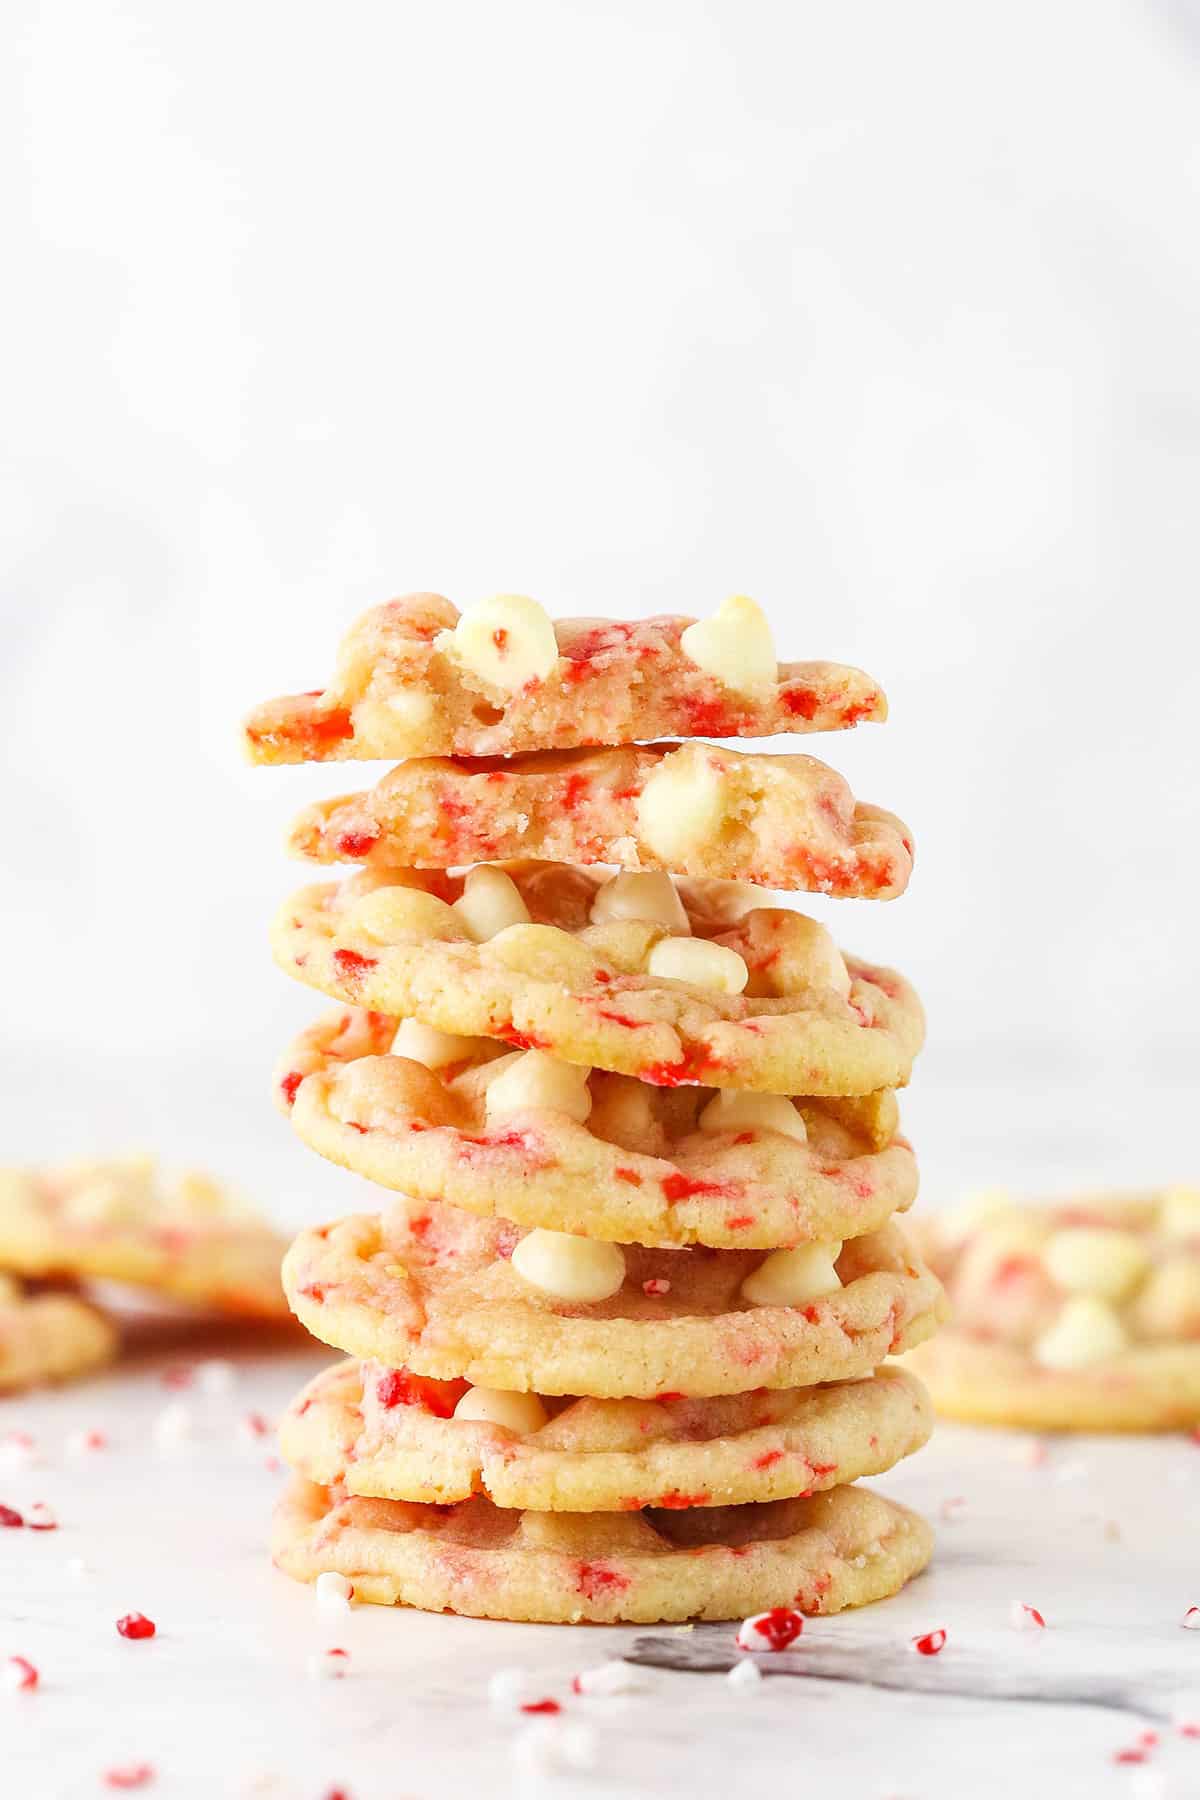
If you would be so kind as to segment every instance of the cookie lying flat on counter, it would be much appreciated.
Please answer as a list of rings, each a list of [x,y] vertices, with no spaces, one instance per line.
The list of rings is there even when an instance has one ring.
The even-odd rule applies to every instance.
[[[795,911],[757,906],[757,894],[738,884],[619,876],[550,863],[473,869],[468,875],[364,870],[344,883],[306,887],[282,907],[271,932],[275,958],[288,973],[344,1003],[423,1022],[451,1035],[487,1037],[668,1087],[685,1084],[815,1096],[860,1095],[905,1084],[924,1035],[924,1019],[917,995],[898,974],[840,954],[823,926]],[[651,899],[626,900],[621,884],[634,880],[660,882]]]
[[[626,622],[591,618],[553,621],[537,603],[522,596],[497,596],[461,613],[438,594],[416,594],[375,607],[357,621],[342,644],[333,679],[324,690],[272,700],[254,710],[243,728],[246,751],[256,763],[279,763],[440,755],[487,756],[681,737],[754,737],[841,729],[887,716],[886,700],[877,684],[860,670],[828,662],[778,664],[767,621],[755,603],[738,596],[702,622],[675,615]]]
[[[953,1320],[935,1344],[924,1345],[905,1360],[927,1382],[938,1411],[969,1421],[1051,1430],[1148,1431],[1176,1429],[1200,1424],[1200,1190],[1174,1188],[1156,1194],[1086,1195],[1051,1204],[1019,1204],[1003,1194],[986,1195],[957,1209],[922,1219],[918,1240],[947,1285]]]
[[[28,1290],[11,1276],[0,1272],[0,1394],[46,1383],[65,1381],[100,1368],[116,1358],[119,1334],[106,1318],[87,1303],[69,1292]]]
[[[891,899],[903,892],[912,869],[912,834],[892,813],[857,802],[845,780],[810,756],[747,754],[694,742],[527,755],[509,760],[425,759],[402,763],[369,792],[318,802],[297,818],[288,841],[293,854],[321,862],[364,861],[391,867],[448,867],[521,858],[621,865],[626,871],[665,870],[845,897]]]
[[[0,1267],[30,1276],[50,1275],[124,1282],[221,1313],[282,1319],[288,1317],[279,1274],[285,1240],[223,1186],[205,1174],[187,1173],[172,1184],[162,1180],[150,1156],[69,1162],[52,1168],[0,1170]]]
[[[367,1496],[444,1504],[482,1493],[500,1507],[573,1512],[758,1503],[810,1494],[880,1473],[927,1442],[933,1417],[927,1396],[916,1379],[890,1368],[862,1381],[701,1399],[650,1400],[540,1397],[423,1379],[382,1365],[343,1362],[317,1376],[290,1407],[280,1426],[283,1456],[313,1482]]]
[[[295,1579],[311,1582],[329,1570],[350,1580],[357,1601],[530,1622],[634,1622],[736,1618],[782,1605],[813,1615],[830,1614],[893,1594],[926,1565],[933,1535],[925,1522],[905,1508],[856,1486],[764,1505],[574,1515],[501,1510],[481,1496],[448,1508],[350,1496],[297,1479],[286,1492],[276,1511],[272,1540],[273,1561]]]

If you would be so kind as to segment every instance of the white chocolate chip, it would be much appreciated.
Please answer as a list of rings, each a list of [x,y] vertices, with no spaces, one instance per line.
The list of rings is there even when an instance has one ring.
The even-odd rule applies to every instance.
[[[538,1228],[527,1234],[517,1245],[510,1261],[518,1275],[532,1286],[557,1299],[580,1303],[596,1302],[610,1297],[620,1289],[625,1277],[625,1258],[619,1245],[560,1232]]]
[[[486,1091],[486,1114],[488,1122],[492,1123],[525,1110],[545,1110],[564,1114],[580,1123],[585,1122],[590,1114],[592,1101],[588,1085],[589,1067],[569,1064],[540,1050],[531,1050],[505,1059],[499,1073],[490,1082]]]
[[[1076,1295],[1066,1301],[1056,1322],[1034,1343],[1033,1354],[1035,1361],[1045,1368],[1067,1370],[1085,1367],[1117,1355],[1128,1347],[1128,1338],[1123,1326],[1109,1304],[1096,1296]]]
[[[434,646],[481,680],[508,693],[515,693],[529,681],[545,679],[558,660],[558,649],[553,623],[539,603],[523,595],[499,595],[481,602],[463,613],[453,631],[444,631],[436,637]]]
[[[1160,1205],[1159,1227],[1166,1237],[1176,1239],[1200,1239],[1200,1189],[1174,1185],[1163,1192]]]
[[[418,689],[404,689],[382,699],[364,699],[358,702],[354,714],[356,731],[361,740],[385,738],[389,745],[389,755],[406,753],[419,754],[427,741],[427,734],[437,711],[433,695]]]
[[[466,875],[462,896],[451,906],[475,942],[487,941],[511,925],[530,923],[530,914],[517,886],[504,870],[490,865],[479,865]]]
[[[508,926],[488,942],[488,953],[505,966],[540,980],[559,981],[569,986],[590,981],[601,964],[593,952],[566,931],[556,926],[532,923]]]
[[[769,623],[761,608],[749,596],[737,595],[725,600],[715,614],[686,628],[681,635],[680,644],[684,653],[695,665],[724,685],[738,692],[761,695],[771,691],[778,678],[777,656]]]
[[[401,1021],[392,1044],[393,1053],[418,1063],[431,1070],[437,1070],[471,1059],[477,1051],[479,1039],[442,1032],[411,1017]]]
[[[648,959],[647,970],[653,976],[677,980],[698,987],[734,995],[744,992],[749,976],[747,965],[738,953],[729,948],[703,939],[667,937],[655,944]]]
[[[537,1394],[476,1387],[471,1387],[460,1399],[454,1410],[453,1417],[505,1428],[519,1436],[535,1431],[547,1422],[548,1414]]]
[[[343,1575],[335,1571],[327,1570],[317,1576],[314,1586],[316,1610],[322,1614],[343,1615],[349,1612],[354,1591],[352,1583]]]
[[[720,1090],[699,1115],[698,1125],[701,1131],[709,1134],[738,1133],[746,1130],[778,1133],[802,1142],[806,1141],[807,1133],[804,1118],[787,1096],[728,1090]]]
[[[413,938],[432,938],[444,941],[464,937],[465,928],[450,905],[424,890],[399,886],[386,886],[372,890],[357,901],[346,916],[345,931],[361,933],[376,943],[387,945]]]
[[[598,924],[631,919],[660,925],[673,934],[689,936],[691,928],[687,913],[670,876],[664,872],[623,872],[603,884],[596,893],[590,912],[591,921]]]
[[[1138,1237],[1129,1232],[1108,1228],[1074,1227],[1055,1232],[1043,1250],[1044,1265],[1055,1284],[1069,1293],[1095,1295],[1108,1300],[1121,1300],[1145,1273],[1149,1264],[1149,1251]]]
[[[989,1189],[968,1195],[962,1201],[936,1214],[938,1234],[948,1244],[960,1244],[978,1228],[995,1223],[1013,1210],[1014,1202],[1011,1193],[1004,1189]]]
[[[689,744],[665,755],[646,781],[636,804],[641,835],[653,853],[667,865],[682,866],[694,855],[719,839],[728,811],[728,784],[723,772],[702,744]]]
[[[787,953],[789,990],[803,984],[817,988],[831,988],[845,999],[851,991],[851,980],[844,959],[828,929],[807,915],[796,913],[790,917]]]
[[[810,1244],[772,1252],[742,1283],[742,1296],[754,1306],[797,1306],[841,1288],[842,1284],[834,1265],[843,1248],[840,1242]]]

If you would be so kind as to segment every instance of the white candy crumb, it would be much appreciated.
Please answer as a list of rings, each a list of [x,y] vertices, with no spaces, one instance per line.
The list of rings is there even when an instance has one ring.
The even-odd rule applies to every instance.
[[[1130,1777],[1129,1792],[1132,1800],[1165,1800],[1169,1792],[1166,1776],[1160,1771],[1152,1768],[1141,1767],[1133,1770]]]
[[[638,1691],[645,1685],[641,1672],[637,1667],[622,1660],[615,1659],[581,1671],[574,1679],[573,1684],[575,1691],[582,1695],[610,1695]]]
[[[349,1653],[343,1649],[330,1649],[310,1656],[307,1663],[308,1675],[315,1680],[343,1679],[349,1671]]]
[[[527,1700],[534,1698],[535,1678],[530,1671],[515,1666],[494,1671],[487,1682],[487,1695],[490,1705],[500,1711],[515,1711]]]
[[[596,1763],[596,1735],[585,1725],[548,1719],[538,1719],[523,1728],[512,1740],[511,1752],[519,1770],[530,1775],[572,1771],[584,1772],[593,1769]]]
[[[352,1583],[344,1576],[334,1571],[324,1571],[317,1577],[314,1587],[316,1606],[320,1613],[344,1614],[350,1610],[350,1603],[354,1592]]]
[[[6,1471],[36,1466],[40,1460],[38,1451],[34,1440],[28,1433],[14,1432],[0,1438],[0,1467]]]
[[[25,1520],[27,1527],[33,1530],[54,1530],[58,1524],[57,1515],[49,1505],[41,1501],[32,1503],[25,1511]]]
[[[1193,1605],[1188,1608],[1180,1621],[1181,1626],[1188,1630],[1200,1630],[1200,1607]]]
[[[188,1440],[193,1434],[193,1416],[190,1408],[182,1401],[172,1401],[161,1410],[154,1422],[153,1433],[156,1443],[162,1448],[173,1448]]]
[[[727,1679],[729,1685],[739,1691],[757,1689],[764,1679],[761,1671],[756,1662],[749,1658],[745,1658],[736,1662],[728,1672]]]
[[[1011,1603],[1009,1616],[1012,1627],[1018,1631],[1038,1630],[1043,1629],[1043,1624],[1035,1609],[1026,1603],[1015,1600]]]
[[[201,1392],[209,1396],[222,1396],[231,1392],[236,1385],[237,1373],[235,1366],[229,1361],[222,1359],[210,1359],[200,1364],[197,1371],[197,1384]]]
[[[93,1572],[91,1567],[82,1556],[75,1555],[67,1559],[64,1565],[65,1571],[69,1577],[75,1580],[82,1580],[90,1577]]]

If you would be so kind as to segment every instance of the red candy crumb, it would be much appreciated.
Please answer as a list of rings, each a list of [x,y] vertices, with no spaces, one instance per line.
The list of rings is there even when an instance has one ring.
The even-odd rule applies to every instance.
[[[802,1634],[804,1623],[803,1615],[789,1607],[776,1607],[745,1620],[737,1633],[738,1648],[782,1652]]]
[[[20,1512],[9,1506],[0,1503],[0,1528],[21,1528],[24,1524],[24,1518]]]
[[[1113,1762],[1119,1765],[1138,1765],[1146,1763],[1149,1759],[1148,1750],[1140,1745],[1120,1749],[1114,1753]]]
[[[527,1714],[534,1714],[551,1715],[560,1713],[562,1709],[560,1702],[553,1698],[548,1697],[537,1701],[526,1702],[520,1705],[520,1712]]]
[[[152,1765],[144,1763],[112,1768],[105,1772],[103,1779],[107,1786],[114,1789],[129,1790],[145,1787],[155,1780],[155,1771]]]
[[[358,980],[368,971],[377,966],[377,959],[365,956],[358,952],[347,948],[338,948],[333,951],[332,960],[336,974],[343,980]]]
[[[35,1665],[22,1655],[14,1655],[6,1659],[3,1668],[3,1685],[11,1691],[31,1691],[37,1688],[39,1681],[39,1672]]]
[[[141,1612],[132,1612],[116,1620],[116,1627],[118,1634],[127,1639],[134,1640],[150,1639],[156,1635],[156,1624]]]
[[[765,1470],[773,1466],[781,1460],[784,1454],[781,1448],[773,1448],[765,1451],[752,1460],[751,1467],[756,1470]]]
[[[241,1423],[243,1434],[252,1439],[262,1438],[269,1434],[270,1428],[268,1422],[260,1412],[249,1412],[243,1416]]]
[[[664,1278],[650,1278],[643,1283],[643,1292],[649,1297],[661,1297],[670,1291],[671,1284],[669,1280]]]
[[[1044,1617],[1038,1609],[1025,1603],[1016,1601],[1011,1608],[1011,1622],[1016,1630],[1045,1629],[1046,1622]]]
[[[358,858],[365,857],[379,840],[379,832],[363,831],[344,831],[337,840],[337,850],[348,858]]]
[[[911,1639],[911,1647],[916,1653],[926,1656],[938,1655],[945,1646],[947,1636],[946,1631],[941,1628]]]

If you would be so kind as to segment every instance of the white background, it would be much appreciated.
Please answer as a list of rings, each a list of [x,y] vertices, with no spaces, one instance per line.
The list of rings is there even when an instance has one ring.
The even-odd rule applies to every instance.
[[[239,763],[237,717],[268,694],[320,685],[354,613],[391,593],[432,586],[464,604],[495,590],[528,591],[557,613],[704,612],[737,588],[768,606],[783,653],[861,662],[887,685],[893,723],[807,744],[914,826],[920,860],[908,898],[839,908],[842,941],[905,968],[926,995],[932,1035],[908,1115],[936,1190],[964,1181],[1154,1178],[1190,1170],[1200,986],[1195,957],[1197,478],[1200,468],[1200,10],[1193,0],[879,4],[280,4],[15,0],[0,85],[4,226],[2,409],[5,1144],[20,1156],[144,1142],[250,1177],[282,1215],[314,1209],[348,1183],[294,1147],[266,1098],[270,1062],[320,1004],[273,972],[264,940],[268,914],[299,876],[277,847],[286,820],[305,800],[355,784],[353,769],[252,771]]]

